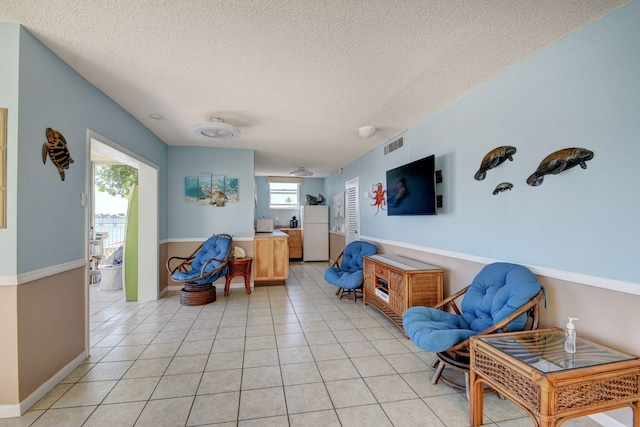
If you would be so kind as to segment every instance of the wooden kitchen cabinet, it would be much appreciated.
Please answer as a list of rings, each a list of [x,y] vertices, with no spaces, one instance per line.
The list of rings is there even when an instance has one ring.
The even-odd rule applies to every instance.
[[[283,229],[281,230],[289,235],[288,245],[289,243],[289,259],[302,259],[302,250],[303,246],[302,242],[303,236],[301,229]]]
[[[288,277],[289,269],[289,258],[288,235],[277,230],[272,233],[262,233],[254,237],[254,283],[258,285],[283,284]]]
[[[443,299],[444,287],[444,269],[415,260],[391,254],[363,256],[364,264],[364,304],[375,308],[387,317],[405,334],[402,323],[402,316],[405,310],[414,306],[432,306],[438,303]]]

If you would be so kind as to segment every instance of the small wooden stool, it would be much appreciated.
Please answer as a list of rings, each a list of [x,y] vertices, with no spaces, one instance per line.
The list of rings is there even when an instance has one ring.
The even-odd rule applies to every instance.
[[[250,279],[251,274],[251,270],[252,258],[248,257],[246,258],[230,258],[227,265],[227,270],[225,288],[224,295],[229,297],[230,288],[230,284],[233,277],[238,276],[243,276],[245,283],[247,294],[251,294]]]

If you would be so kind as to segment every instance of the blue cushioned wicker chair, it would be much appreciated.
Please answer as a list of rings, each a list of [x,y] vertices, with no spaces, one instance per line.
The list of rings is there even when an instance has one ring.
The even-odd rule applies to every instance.
[[[357,296],[357,290],[362,296],[363,272],[363,256],[369,255],[373,255],[377,253],[377,247],[371,243],[360,241],[356,241],[348,244],[342,253],[333,265],[325,271],[324,277],[327,282],[339,288],[336,293],[341,299],[344,292],[352,292],[355,303]]]
[[[420,348],[438,354],[434,364],[437,369],[431,383],[436,384],[446,366],[455,368],[464,372],[468,384],[469,357],[468,348],[469,338],[477,334],[537,329],[539,320],[539,303],[543,296],[543,289],[534,274],[524,266],[506,263],[495,263],[486,266],[479,272],[470,285],[433,307],[411,307],[403,315],[403,326],[408,337]],[[443,381],[452,386],[461,389],[469,387],[456,384],[442,377]],[[460,307],[456,306],[456,299],[463,297]],[[443,311],[449,307],[452,312]]]
[[[172,257],[167,260],[166,267],[173,281],[185,284],[181,294],[181,305],[201,305],[216,301],[216,289],[212,283],[227,273],[227,264],[232,248],[232,237],[227,234],[217,234],[207,240],[202,244],[188,257]],[[175,261],[180,261],[176,265]]]

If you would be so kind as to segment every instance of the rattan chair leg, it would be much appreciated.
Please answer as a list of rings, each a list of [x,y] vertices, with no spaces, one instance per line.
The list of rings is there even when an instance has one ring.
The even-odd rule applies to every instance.
[[[470,377],[469,372],[464,372],[465,380],[465,394],[468,402],[470,402]]]
[[[443,363],[439,363],[433,377],[432,376],[431,384],[437,384],[440,378],[445,367],[445,364]]]

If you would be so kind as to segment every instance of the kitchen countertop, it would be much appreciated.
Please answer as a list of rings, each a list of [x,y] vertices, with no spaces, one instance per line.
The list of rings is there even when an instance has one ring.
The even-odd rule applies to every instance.
[[[255,237],[266,238],[284,237],[288,238],[289,236],[288,234],[283,232],[278,229],[277,229],[272,232],[255,232]]]

